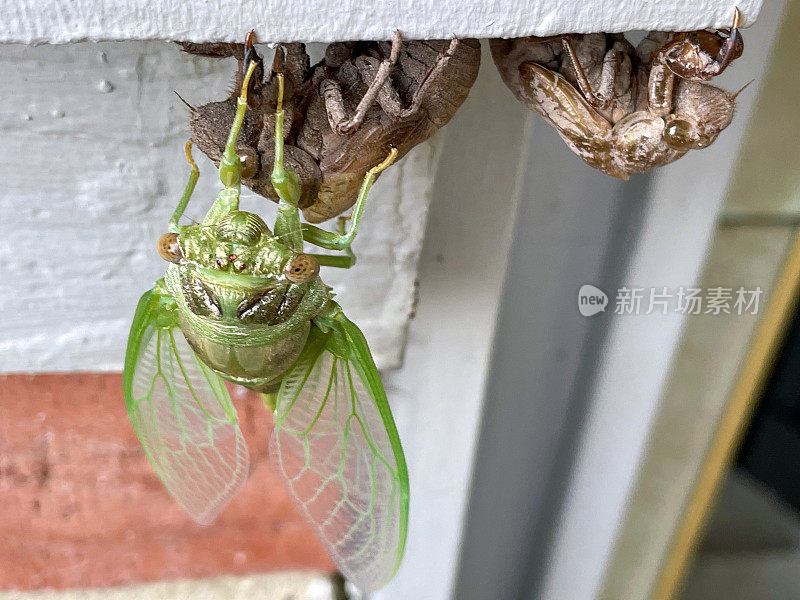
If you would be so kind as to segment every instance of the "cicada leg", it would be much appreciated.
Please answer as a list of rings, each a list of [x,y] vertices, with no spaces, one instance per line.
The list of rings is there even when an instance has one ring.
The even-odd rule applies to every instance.
[[[310,254],[316,258],[320,266],[326,266],[338,268],[350,268],[356,264],[356,257],[350,245],[343,249],[345,256],[335,256],[320,254]],[[350,217],[339,217],[338,224],[339,235],[345,235],[346,231],[346,222]]]
[[[237,100],[237,108],[222,157],[220,161],[219,173],[221,181],[226,188],[240,189],[241,183],[241,161],[235,150],[235,146],[243,123],[247,107],[248,88],[252,76],[258,65],[257,61],[250,61],[242,85],[241,92]]]
[[[621,53],[613,49],[608,51],[604,57],[602,68],[599,88],[596,93],[592,90],[591,85],[579,60],[570,37],[565,35],[562,39],[563,47],[571,62],[576,75],[578,86],[587,101],[592,107],[602,110],[608,107],[613,98],[616,75],[622,61]]]
[[[172,233],[178,233],[180,230],[178,223],[186,208],[199,178],[199,169],[193,159],[191,152],[192,144],[191,139],[185,143],[185,154],[191,168],[189,178],[180,201],[169,222],[168,230]]]
[[[209,225],[217,222],[223,216],[232,210],[238,210],[241,185],[242,164],[240,158],[236,152],[235,147],[244,119],[247,107],[248,88],[252,76],[258,65],[256,61],[250,61],[244,78],[240,95],[237,99],[237,109],[219,166],[219,176],[224,188],[219,193],[213,205],[203,220],[203,225]]]
[[[320,247],[332,250],[347,250],[357,234],[367,197],[377,175],[393,163],[397,156],[397,149],[392,147],[386,159],[368,171],[365,176],[351,216],[351,224],[349,229],[345,232],[343,227],[338,234],[327,231],[315,226],[307,224],[302,224],[302,234],[305,241]]]
[[[277,106],[275,115],[275,147],[273,169],[271,176],[272,185],[279,197],[278,210],[275,222],[275,234],[285,245],[298,252],[302,252],[303,241],[298,204],[301,192],[298,176],[290,169],[286,169],[283,164],[284,150],[284,112],[283,105],[284,83],[284,76],[281,70],[281,65],[274,65],[278,86]]]

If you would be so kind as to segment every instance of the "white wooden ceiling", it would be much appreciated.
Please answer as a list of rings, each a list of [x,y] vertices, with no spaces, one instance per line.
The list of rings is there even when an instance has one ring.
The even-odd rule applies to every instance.
[[[0,5],[0,42],[63,43],[90,40],[135,40],[240,41],[245,31],[254,28],[260,41],[299,41],[374,40],[389,39],[394,30],[400,29],[408,39],[433,39],[454,37],[514,37],[600,31],[615,32],[634,30],[683,30],[729,26],[735,5],[725,0],[619,0],[462,0],[456,3],[437,0],[391,0],[380,2],[356,0],[218,0],[214,2],[169,0],[1,0]],[[754,22],[761,8],[762,0],[736,0],[746,25]]]

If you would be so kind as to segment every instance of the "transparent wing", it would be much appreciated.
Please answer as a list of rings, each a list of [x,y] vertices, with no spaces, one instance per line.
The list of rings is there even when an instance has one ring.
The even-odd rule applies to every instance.
[[[123,384],[127,408],[136,433],[154,469],[175,500],[200,524],[209,524],[245,483],[249,468],[249,455],[237,421],[236,413],[222,379],[198,359],[177,326],[170,297],[159,291],[158,286],[143,296],[139,303],[131,330],[126,357]]]
[[[401,445],[379,376],[363,336],[355,325],[345,319],[336,322],[326,335],[314,326],[304,352],[284,379],[276,402],[276,427],[271,440],[270,455],[274,469],[283,476],[284,484],[304,517],[318,535],[335,564],[347,579],[365,591],[380,588],[392,578],[400,563],[404,551],[408,516],[408,477]]]

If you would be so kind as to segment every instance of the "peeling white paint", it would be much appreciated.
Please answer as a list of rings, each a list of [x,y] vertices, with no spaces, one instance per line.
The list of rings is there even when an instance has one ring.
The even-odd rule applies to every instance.
[[[126,338],[137,299],[163,272],[165,266],[154,247],[179,199],[188,175],[182,148],[187,136],[187,113],[173,89],[194,105],[225,96],[236,62],[193,57],[179,51],[175,45],[156,42],[86,43],[57,47],[0,46],[0,134],[3,140],[0,152],[0,310],[0,371],[121,370]],[[381,368],[397,367],[401,359],[408,316],[412,308],[417,264],[437,156],[434,143],[424,143],[382,176],[373,189],[355,246],[359,264],[349,271],[326,269],[322,273],[351,319],[364,330]],[[215,166],[195,151],[202,174],[186,216],[201,219],[219,189]],[[243,206],[273,218],[275,205],[245,190]]]
[[[754,22],[761,8],[762,0],[738,0],[734,3],[717,0],[642,0],[638,2],[607,0],[556,2],[552,0],[468,0],[446,3],[436,0],[388,0],[384,2],[356,0],[253,0],[245,4],[238,0],[220,0],[213,2],[174,0],[3,0],[0,4],[0,41],[31,43],[45,42],[62,43],[89,40],[132,40],[240,41],[245,31],[254,28],[260,41],[297,41],[376,40],[389,39],[395,29],[400,29],[408,39],[435,39],[453,37],[515,37],[576,32],[647,30],[678,31],[730,25],[734,4],[742,11],[746,25]]]

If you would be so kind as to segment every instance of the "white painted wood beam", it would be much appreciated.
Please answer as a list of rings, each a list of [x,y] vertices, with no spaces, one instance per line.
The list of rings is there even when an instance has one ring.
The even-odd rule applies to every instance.
[[[254,28],[260,41],[282,41],[327,42],[341,40],[389,40],[394,30],[400,29],[408,39],[432,39],[453,37],[515,37],[577,32],[647,30],[688,30],[709,27],[727,27],[731,22],[734,4],[727,0],[661,0],[654,2],[627,0],[597,0],[590,2],[579,0],[466,0],[446,3],[439,0],[403,0],[388,2],[353,0],[223,0],[212,2],[177,0],[1,0],[0,5],[0,42],[41,43],[65,43],[81,41],[134,40],[240,41],[246,31]],[[762,0],[735,0],[747,24],[754,22],[761,8]]]

